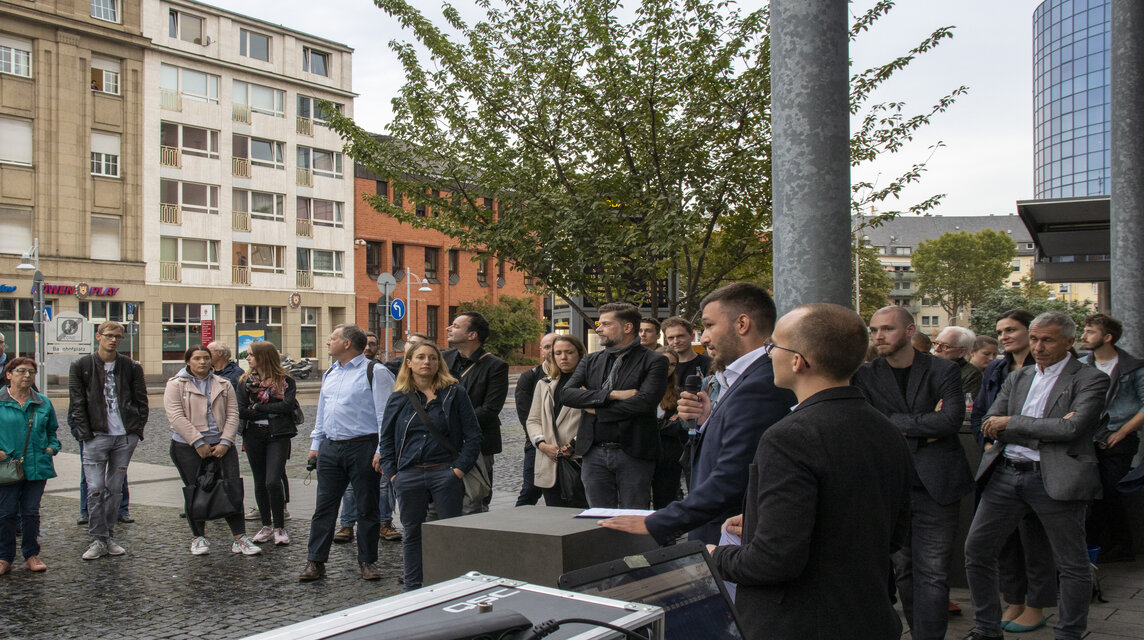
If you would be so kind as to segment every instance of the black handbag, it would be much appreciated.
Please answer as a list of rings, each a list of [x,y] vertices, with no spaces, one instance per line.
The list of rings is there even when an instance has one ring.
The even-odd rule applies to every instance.
[[[29,417],[27,431],[23,450],[19,458],[8,457],[0,462],[0,486],[8,486],[17,484],[25,479],[25,473],[23,467],[32,428],[34,417]]]
[[[202,460],[195,484],[184,487],[185,509],[188,518],[197,521],[213,520],[226,517],[243,511],[244,490],[242,478],[224,478],[221,461],[217,458],[212,457]]]
[[[561,499],[567,503],[572,503],[577,497],[585,495],[581,475],[581,464],[572,458],[561,454],[557,456],[557,479],[559,484]]]

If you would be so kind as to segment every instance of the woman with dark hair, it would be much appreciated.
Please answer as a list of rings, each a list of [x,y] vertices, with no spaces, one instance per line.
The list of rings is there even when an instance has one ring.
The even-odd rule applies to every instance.
[[[541,488],[547,506],[587,508],[588,504],[581,482],[572,487],[563,487],[559,467],[562,457],[573,457],[574,449],[573,443],[579,428],[582,410],[564,406],[560,399],[561,392],[575,370],[586,351],[582,342],[573,335],[557,335],[553,341],[551,352],[543,364],[547,376],[537,382],[526,426],[528,436],[541,454],[536,457],[534,479],[534,485]],[[570,495],[571,499],[565,499],[563,495]]]
[[[662,346],[655,350],[668,358],[669,366],[665,393],[656,409],[660,441],[660,452],[652,479],[652,497],[653,509],[661,509],[679,498],[683,468],[680,461],[687,438],[687,430],[679,419],[677,409],[680,393],[675,370],[678,365],[678,355],[668,347]]]
[[[284,523],[286,462],[290,452],[291,440],[298,433],[292,414],[296,406],[296,384],[283,367],[276,347],[268,341],[255,341],[249,346],[247,360],[250,369],[241,377],[237,388],[238,404],[245,449],[253,476],[255,497],[263,528],[252,538],[256,544],[273,540],[276,545],[285,545],[290,542]]]
[[[212,373],[211,354],[205,346],[193,345],[185,351],[185,367],[167,381],[164,397],[166,414],[172,429],[170,455],[185,485],[196,484],[203,461],[211,457],[219,459],[222,478],[239,478],[239,461],[234,445],[238,429],[238,406],[234,389],[228,380]],[[245,535],[245,521],[241,509],[225,518],[234,537],[231,549],[234,554],[255,555],[262,550]],[[187,520],[192,532],[191,555],[204,555],[209,553],[209,544],[204,535],[205,521],[191,519],[189,509]]]
[[[16,531],[18,518],[21,526],[21,552],[27,569],[34,572],[44,572],[47,567],[39,557],[40,503],[47,480],[56,476],[52,459],[59,451],[61,447],[56,435],[58,424],[50,399],[32,389],[37,366],[34,360],[24,357],[9,359],[4,368],[3,376],[6,386],[0,389],[0,461],[14,458],[23,460],[24,479],[12,484],[0,487],[0,575],[9,574],[16,550]]]
[[[378,472],[387,475],[396,493],[403,529],[404,591],[411,591],[422,587],[421,527],[426,517],[430,499],[435,505],[439,520],[460,516],[465,491],[463,477],[476,463],[480,453],[481,433],[475,412],[466,392],[443,364],[440,350],[431,342],[421,342],[410,348],[403,361],[385,409],[374,466]]]

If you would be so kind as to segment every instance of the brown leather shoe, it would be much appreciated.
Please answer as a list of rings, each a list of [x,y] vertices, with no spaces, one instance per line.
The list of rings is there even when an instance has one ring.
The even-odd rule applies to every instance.
[[[25,567],[32,572],[41,572],[46,571],[47,567],[45,563],[37,556],[33,556],[25,559]]]
[[[333,542],[338,543],[344,543],[352,541],[354,536],[354,528],[350,526],[348,527],[339,527],[333,536]]]
[[[6,561],[0,561],[0,575],[4,575],[10,572],[11,567],[11,563]]]
[[[381,524],[379,532],[379,537],[387,541],[402,541],[402,533],[393,526],[392,521],[388,521]]]
[[[304,570],[299,575],[299,581],[304,582],[317,580],[325,576],[325,570],[324,563],[318,562],[308,561],[305,566]]]
[[[380,572],[377,568],[374,563],[364,562],[359,563],[362,578],[366,580],[380,580],[382,576]]]

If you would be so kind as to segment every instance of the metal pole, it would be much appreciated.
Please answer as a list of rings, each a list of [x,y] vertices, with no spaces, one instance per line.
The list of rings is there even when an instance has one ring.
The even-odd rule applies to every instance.
[[[1124,333],[1116,345],[1138,355],[1144,350],[1144,280],[1139,267],[1144,263],[1144,168],[1144,147],[1140,143],[1144,136],[1144,4],[1137,0],[1111,0],[1111,162],[1110,223],[1111,257],[1111,314],[1123,323]]]
[[[46,337],[44,323],[43,277],[38,268],[38,253],[36,259],[36,270],[33,276],[33,317],[35,349],[35,357],[37,364],[36,384],[40,393],[47,393],[46,380],[47,367],[46,358]]]
[[[407,341],[411,334],[412,314],[412,310],[411,289],[410,282],[412,278],[412,273],[408,266],[406,266],[406,283],[407,287],[406,306],[406,327],[405,336]]]
[[[780,315],[801,303],[830,302],[846,305],[849,300],[848,261],[841,247],[851,244],[846,234],[850,220],[848,0],[772,0],[771,5],[771,53],[773,150],[772,181],[774,192],[774,291]]]

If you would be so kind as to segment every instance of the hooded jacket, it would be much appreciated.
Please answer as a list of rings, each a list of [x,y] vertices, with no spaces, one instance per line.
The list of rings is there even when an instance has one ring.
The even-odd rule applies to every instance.
[[[207,410],[212,411],[223,443],[234,446],[238,429],[239,416],[236,392],[227,379],[211,373],[212,381],[209,398],[198,389],[193,375],[185,368],[168,380],[164,395],[164,405],[172,431],[194,448],[204,441],[204,434],[208,431]]]
[[[49,398],[34,391],[23,407],[9,395],[8,387],[0,390],[0,450],[8,457],[19,458],[24,450],[24,441],[28,438],[27,452],[23,464],[26,480],[33,481],[56,477],[52,458],[55,454],[48,454],[45,449],[50,448],[57,454],[62,447],[56,435],[58,426],[56,415]],[[32,427],[29,437],[28,418],[32,418]]]

